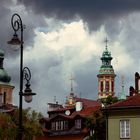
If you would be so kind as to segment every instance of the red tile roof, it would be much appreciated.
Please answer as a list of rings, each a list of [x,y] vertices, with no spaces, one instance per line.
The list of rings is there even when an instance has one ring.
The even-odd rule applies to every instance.
[[[95,111],[100,108],[100,106],[96,106],[94,107],[90,107],[83,109],[80,111],[75,111],[69,115],[62,114],[58,114],[58,115],[53,117],[49,119],[45,119],[43,120],[48,121],[55,118],[59,116],[61,116],[68,119],[73,119],[77,116],[85,117],[88,116],[92,115],[94,111]]]
[[[91,107],[89,108],[93,107],[92,108],[94,107],[98,107],[102,105],[97,101],[92,100],[83,98],[76,98],[78,97],[75,98],[76,102],[82,102],[83,104],[83,109],[85,109]],[[75,105],[73,106],[66,106],[68,107],[54,109],[50,111],[48,111],[48,113],[51,112],[51,113],[54,112],[63,112],[67,110],[70,110],[75,109]]]
[[[101,106],[97,106],[93,107],[89,107],[84,109],[79,112],[79,115],[85,117],[93,114],[93,112],[101,108]]]
[[[140,94],[136,94],[136,95],[130,97],[129,96],[126,100],[120,101],[111,105],[107,107],[107,109],[111,109],[112,107],[112,109],[115,108],[124,108],[128,107],[126,108],[130,107],[128,108],[136,107],[140,107]]]
[[[93,100],[82,98],[76,98],[76,102],[82,102],[85,108],[86,107],[91,107],[100,106],[102,105],[98,102]]]
[[[51,112],[63,112],[67,110],[70,110],[75,108],[76,107],[72,106],[71,107],[59,108],[54,109],[50,111],[48,111],[48,113]]]
[[[76,98],[76,102],[81,102],[83,103],[83,107],[81,111],[76,111],[75,108],[75,106],[71,107],[67,107],[58,109],[51,111],[51,113],[54,112],[59,112],[59,113],[58,115],[53,117],[54,118],[49,118],[52,119],[53,119],[57,117],[57,116],[61,116],[66,118],[68,119],[72,119],[79,115],[79,116],[84,117],[92,115],[93,112],[98,109],[101,108],[101,104],[97,101],[92,100],[88,99],[80,98]],[[64,111],[68,110],[72,110],[70,109],[74,109],[74,111],[69,115],[64,114]]]

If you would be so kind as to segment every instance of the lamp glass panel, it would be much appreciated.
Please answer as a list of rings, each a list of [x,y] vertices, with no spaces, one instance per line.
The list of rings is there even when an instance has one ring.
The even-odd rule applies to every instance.
[[[25,95],[24,98],[27,103],[30,103],[32,100],[32,95]]]

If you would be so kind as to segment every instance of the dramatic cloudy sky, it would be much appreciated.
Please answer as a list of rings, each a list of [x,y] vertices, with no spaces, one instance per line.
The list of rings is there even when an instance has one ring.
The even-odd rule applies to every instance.
[[[97,81],[97,77],[98,71],[101,65],[101,61],[100,58],[105,47],[104,41],[106,37],[109,39],[108,48],[113,57],[112,64],[116,74],[116,96],[121,90],[121,76],[125,76],[125,90],[127,95],[128,93],[129,86],[134,85],[134,74],[136,71],[140,72],[140,59],[139,55],[140,49],[139,45],[140,43],[140,0],[110,0],[106,1],[100,0],[0,0],[0,48],[5,50],[5,58],[4,65],[12,79],[11,83],[15,85],[14,96],[14,104],[18,105],[19,77],[19,51],[13,51],[9,47],[6,42],[11,39],[13,32],[11,25],[11,18],[12,14],[16,13],[20,14],[24,24],[26,25],[26,29],[24,31],[24,65],[30,67],[32,74],[32,78],[31,82],[33,91],[37,93],[32,102],[29,104],[24,103],[25,107],[31,107],[46,114],[47,106],[47,102],[54,102],[54,95],[59,103],[65,103],[65,97],[70,93],[70,77],[72,73],[75,80],[74,83],[74,90],[77,96],[93,99],[97,99],[98,86]]]

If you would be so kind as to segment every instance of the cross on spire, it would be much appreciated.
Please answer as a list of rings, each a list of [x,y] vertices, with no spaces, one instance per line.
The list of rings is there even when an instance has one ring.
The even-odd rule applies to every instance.
[[[70,77],[71,83],[71,92],[73,92],[73,83],[74,79],[71,73],[71,79]]]
[[[104,42],[106,43],[106,49],[107,51],[107,47],[109,40],[107,38],[107,36]]]

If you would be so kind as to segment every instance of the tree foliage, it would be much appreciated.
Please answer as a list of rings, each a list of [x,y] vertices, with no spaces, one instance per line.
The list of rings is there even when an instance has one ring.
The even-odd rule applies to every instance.
[[[4,113],[0,113],[0,140],[15,140],[17,136],[18,129],[19,123],[19,110],[17,109],[15,110],[9,114]],[[38,136],[43,135],[43,134],[39,121],[40,118],[42,118],[42,115],[39,113],[38,113],[35,111],[28,108],[29,109],[24,109],[22,113],[23,113],[23,121],[22,119],[24,132],[23,135],[23,139],[26,140],[32,140],[33,138],[33,136]]]
[[[106,105],[110,105],[116,102],[118,102],[118,98],[116,97],[114,97],[110,95],[106,98],[101,99],[101,101],[106,107]]]
[[[94,111],[92,115],[86,119],[86,126],[90,129],[92,134],[90,136],[87,140],[101,140],[105,139],[106,129],[105,123],[106,125],[105,117],[102,111],[100,110],[96,110],[98,111]]]

